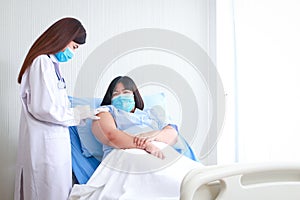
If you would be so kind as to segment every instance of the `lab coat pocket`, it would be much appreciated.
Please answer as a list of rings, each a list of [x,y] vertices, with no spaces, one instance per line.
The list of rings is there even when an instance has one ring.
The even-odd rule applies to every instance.
[[[56,165],[61,166],[59,165],[64,165],[69,162],[71,156],[70,139],[69,137],[61,136],[63,135],[67,135],[63,133],[60,133],[60,135],[54,135],[59,137],[49,137],[45,139],[45,149],[47,153],[45,154],[47,158],[46,159],[50,165]]]

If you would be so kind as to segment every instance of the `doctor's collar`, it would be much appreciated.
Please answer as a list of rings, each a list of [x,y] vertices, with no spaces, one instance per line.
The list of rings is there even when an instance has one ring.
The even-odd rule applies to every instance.
[[[58,63],[56,64],[59,64],[59,62],[56,57],[52,54],[49,55],[48,53],[48,57],[52,60],[52,62]]]

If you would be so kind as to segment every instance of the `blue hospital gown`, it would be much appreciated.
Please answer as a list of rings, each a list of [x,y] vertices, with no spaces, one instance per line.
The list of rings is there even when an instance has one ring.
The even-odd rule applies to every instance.
[[[127,112],[122,110],[120,110],[111,105],[108,105],[100,107],[101,112],[110,112],[115,121],[117,128],[127,133],[135,135],[138,134],[155,130],[162,130],[165,126],[170,125],[178,131],[178,129],[176,125],[172,123],[169,117],[167,117],[165,110],[160,106],[155,106],[150,109],[142,110],[136,109],[134,113]],[[178,142],[173,146],[178,152],[183,154],[192,159],[198,161],[196,156],[192,149],[185,140],[179,133],[178,136]],[[113,149],[113,147],[103,144],[103,160]]]

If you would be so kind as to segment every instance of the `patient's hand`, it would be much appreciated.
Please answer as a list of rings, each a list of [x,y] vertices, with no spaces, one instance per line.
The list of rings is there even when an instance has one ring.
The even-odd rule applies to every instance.
[[[146,146],[144,150],[149,153],[161,159],[164,159],[165,157],[163,153],[160,149],[161,148],[156,147],[155,145],[150,142],[149,142],[145,144]]]
[[[144,148],[146,144],[147,143],[155,140],[157,135],[159,134],[159,131],[152,131],[150,132],[142,133],[135,136],[134,138],[134,142],[137,146],[139,148]]]

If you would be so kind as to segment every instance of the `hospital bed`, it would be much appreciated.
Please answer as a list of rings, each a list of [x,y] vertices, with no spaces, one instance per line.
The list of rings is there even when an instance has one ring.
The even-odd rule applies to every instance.
[[[194,169],[187,173],[181,184],[180,197],[181,200],[255,200],[264,200],[268,199],[277,200],[287,199],[292,200],[300,200],[300,163],[258,163],[256,164],[236,164],[220,166],[208,166]],[[76,178],[76,182],[80,184],[85,184],[98,166],[100,162],[93,157],[87,157],[83,155],[80,144],[80,140],[78,136],[77,127],[70,127],[70,132],[72,151],[72,162],[73,172]]]
[[[216,166],[194,169],[187,174],[182,182],[180,194],[180,200],[194,200],[198,199],[205,200],[268,200],[266,199],[279,200],[285,199],[294,200],[300,200],[300,163],[259,163],[257,164],[236,164],[224,166]]]
[[[257,164],[238,164],[219,166],[209,166],[197,168],[187,173],[184,178],[181,184],[180,195],[180,199],[185,200],[194,200],[198,199],[205,200],[234,200],[238,199],[247,200],[264,200],[268,199],[277,200],[281,199],[298,200],[300,199],[300,163],[261,163]],[[89,179],[101,162],[93,156],[86,156],[83,152],[83,147],[78,132],[78,127],[69,127],[72,152],[72,167],[75,181],[73,183],[85,184]],[[95,101],[89,104],[99,105],[99,100]],[[71,102],[74,104],[78,99],[71,98]],[[80,103],[86,104],[86,100],[84,101],[80,100]]]
[[[102,144],[95,138],[92,132],[91,127],[92,120],[87,119],[85,125],[76,127],[76,126],[69,127],[70,137],[71,141],[72,157],[73,183],[85,184],[89,179],[99,165],[103,154],[102,148]],[[83,98],[68,96],[71,103],[71,108],[80,105],[88,105],[92,108],[98,108],[102,100],[101,98]],[[157,93],[143,97],[145,105],[145,108],[150,108],[156,105],[158,105],[164,108],[165,106],[165,97],[163,93]],[[192,149],[184,138],[180,134],[179,136],[183,142],[186,147],[186,152],[182,153],[194,160],[198,160]]]

